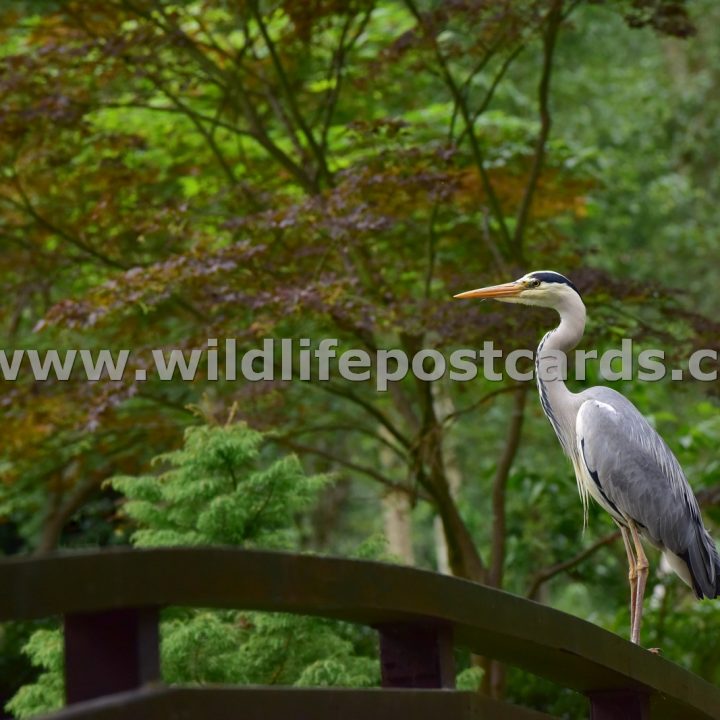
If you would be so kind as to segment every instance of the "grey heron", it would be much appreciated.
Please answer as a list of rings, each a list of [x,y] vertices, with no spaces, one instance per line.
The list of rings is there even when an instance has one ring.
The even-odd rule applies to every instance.
[[[560,325],[543,336],[536,353],[536,378],[542,407],[573,466],[586,517],[589,496],[605,509],[620,528],[629,564],[631,641],[639,645],[644,595],[649,566],[640,538],[662,551],[672,569],[692,588],[698,599],[720,596],[720,558],[714,542],[704,526],[697,501],[678,461],[668,446],[634,405],[612,388],[597,386],[575,393],[566,388],[560,366],[562,358],[577,346],[583,335],[586,317],[585,306],[575,285],[561,274],[551,271],[534,271],[512,282],[459,293],[455,298],[491,298],[502,302],[525,304],[555,309],[560,317]]]

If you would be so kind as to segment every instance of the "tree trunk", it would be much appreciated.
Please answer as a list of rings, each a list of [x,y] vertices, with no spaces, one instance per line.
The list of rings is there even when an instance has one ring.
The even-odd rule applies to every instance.
[[[457,499],[462,484],[462,475],[454,445],[445,445],[444,450],[445,472],[451,497]],[[451,574],[448,546],[442,521],[440,517],[436,516],[433,523],[436,563],[438,571],[444,574]],[[455,407],[451,397],[446,391],[446,387],[439,383],[434,383],[432,389],[434,402],[439,423],[441,427],[446,418],[454,413]]]
[[[440,483],[436,477],[433,483],[433,495],[442,524],[448,547],[448,562],[453,575],[478,582],[485,583],[486,573],[485,568],[474,541],[458,510],[455,500],[451,496],[446,482]]]
[[[399,558],[408,565],[413,565],[415,561],[412,540],[411,505],[410,499],[407,493],[402,491],[389,491],[383,498],[382,502],[385,534],[388,542],[388,548],[391,553]]]
[[[48,553],[57,549],[65,525],[99,487],[101,480],[79,481],[66,496],[65,502],[61,502],[63,492],[53,493],[43,525],[42,531],[35,551],[37,555]],[[63,486],[67,483],[68,477],[77,474],[78,468],[76,463],[71,463],[62,474]]]

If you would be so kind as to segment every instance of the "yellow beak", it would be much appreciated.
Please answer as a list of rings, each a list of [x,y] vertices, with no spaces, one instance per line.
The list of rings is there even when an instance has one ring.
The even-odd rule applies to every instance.
[[[526,288],[523,285],[516,282],[511,282],[498,285],[481,288],[464,292],[454,295],[454,298],[497,298],[510,297],[518,295]]]

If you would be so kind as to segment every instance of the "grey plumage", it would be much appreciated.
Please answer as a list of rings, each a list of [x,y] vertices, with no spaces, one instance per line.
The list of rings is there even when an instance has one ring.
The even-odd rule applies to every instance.
[[[689,575],[682,578],[692,586],[698,598],[716,598],[720,593],[720,557],[711,538],[704,527],[697,502],[679,463],[670,449],[641,413],[624,396],[609,388],[595,387],[578,394],[583,401],[578,412],[576,423],[580,457],[592,481],[607,499],[606,509],[620,524],[627,525],[627,519],[634,520],[644,538],[666,554],[671,565],[677,566],[677,561],[670,553],[687,566]]]
[[[578,393],[570,392],[559,370],[565,363],[567,353],[576,347],[584,332],[586,311],[578,290],[568,279],[553,271],[536,271],[512,282],[462,293],[456,297],[493,298],[503,302],[533,305],[555,309],[560,316],[560,325],[543,337],[536,354],[536,376],[541,404],[565,452],[573,463],[586,521],[588,500],[591,496],[610,514],[621,529],[628,558],[631,593],[631,639],[639,644],[643,598],[649,565],[642,546],[641,537],[662,551],[673,569],[694,591],[698,598],[714,598],[720,596],[720,557],[712,539],[704,527],[697,501],[676,457],[655,430],[629,400],[612,389],[597,386]]]

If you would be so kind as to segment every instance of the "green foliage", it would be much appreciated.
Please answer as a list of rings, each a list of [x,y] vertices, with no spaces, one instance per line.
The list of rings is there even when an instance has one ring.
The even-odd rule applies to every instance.
[[[604,0],[562,3],[569,13],[557,27],[548,0],[449,2],[406,0],[228,3],[223,0],[83,0],[0,4],[0,231],[1,341],[2,348],[133,348],[130,366],[123,381],[87,383],[76,371],[67,382],[1,382],[3,435],[0,457],[0,518],[4,552],[133,542],[142,545],[214,543],[346,553],[384,528],[379,505],[389,486],[410,498],[416,563],[434,569],[446,558],[436,539],[438,496],[450,495],[485,564],[494,551],[492,489],[512,411],[508,384],[400,381],[384,394],[368,383],[210,382],[205,359],[194,381],[136,381],[135,369],[148,369],[151,348],[205,349],[208,338],[235,337],[238,353],[259,347],[265,338],[338,337],[341,349],[478,348],[487,340],[506,351],[533,346],[554,318],[530,311],[501,313],[485,305],[452,303],[451,294],[539,266],[566,271],[581,289],[591,312],[584,347],[603,351],[625,336],[679,360],[690,347],[717,347],[716,296],[707,271],[720,263],[718,195],[720,9],[716,0]],[[172,610],[163,625],[165,672],[177,681],[370,682],[376,673],[368,636],[316,620]],[[574,479],[531,392],[526,405],[521,441],[505,486],[504,588],[527,595],[539,571],[568,560],[613,529],[596,507],[584,534]],[[705,516],[719,528],[716,400],[686,383],[626,383],[617,386],[654,419],[701,494]],[[623,548],[616,543],[540,586],[539,599],[627,635],[627,596]],[[713,613],[673,580],[653,572],[647,594],[670,599],[648,607],[647,637],[670,657],[716,681],[720,662],[709,643]],[[582,702],[546,683],[512,674],[508,693],[519,702],[578,717]],[[246,429],[195,428],[177,451],[184,430],[197,422],[194,405],[216,426],[235,404],[250,426],[272,431],[272,445],[299,453],[309,476]],[[542,68],[554,27],[546,108],[541,108]],[[295,627],[284,665],[285,622]],[[463,686],[477,685],[477,671],[462,670]],[[594,368],[577,389],[602,381]],[[370,540],[361,553],[377,557],[378,546]],[[457,540],[458,528],[444,528],[445,541]],[[330,471],[340,480],[334,486],[318,477]],[[553,122],[543,144],[543,117]]]
[[[219,612],[205,611],[186,612],[170,611],[162,627],[162,650],[163,678],[170,683],[207,683],[320,685],[355,686],[359,687],[376,685],[379,680],[377,659],[357,653],[359,648],[373,650],[371,635],[364,639],[362,632],[353,628],[343,628],[337,623],[320,619],[278,614]]]
[[[456,686],[458,690],[465,691],[479,691],[480,689],[483,675],[482,669],[477,667],[469,667],[459,673],[456,678]]]
[[[156,475],[114,477],[111,484],[127,498],[122,509],[133,524],[132,543],[139,547],[191,545],[201,544],[293,549],[300,541],[299,516],[307,511],[329,479],[304,474],[296,457],[263,457],[264,436],[241,423],[217,427],[197,426],[186,429],[184,447],[156,458],[156,465],[164,469]],[[371,686],[380,682],[374,632],[323,619],[253,612],[200,610],[171,608],[164,612],[161,628],[161,655],[164,680],[169,683],[215,683]],[[43,670],[37,681],[20,689],[7,707],[19,719],[58,708],[62,700],[62,638],[59,631],[39,630],[32,635],[24,650],[34,664]]]
[[[34,632],[22,650],[41,672],[36,682],[22,686],[8,703],[5,708],[17,718],[25,718],[57,709],[62,706],[64,699],[64,686],[62,677],[63,667],[63,642],[61,633],[55,630],[43,629]]]
[[[258,465],[263,436],[241,424],[224,427],[197,426],[186,429],[184,447],[157,457],[155,464],[169,468],[159,474],[134,477],[123,476],[112,479],[112,486],[127,498],[123,511],[139,527],[132,535],[132,543],[139,547],[211,544],[223,544],[248,547],[291,548],[298,544],[298,528],[295,523],[296,516],[310,507],[327,481],[323,476],[306,476],[296,456],[287,456],[276,460],[266,467]]]

